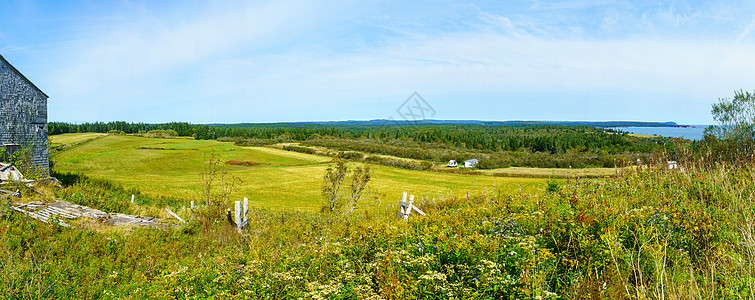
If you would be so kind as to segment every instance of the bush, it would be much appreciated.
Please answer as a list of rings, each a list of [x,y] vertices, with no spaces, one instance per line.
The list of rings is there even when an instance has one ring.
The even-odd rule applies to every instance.
[[[738,90],[733,98],[725,98],[719,99],[719,103],[713,104],[711,112],[718,125],[712,126],[705,129],[706,139],[709,145],[708,150],[715,150],[713,154],[718,159],[731,162],[746,161],[755,161],[755,94]]]
[[[147,137],[158,138],[170,138],[177,137],[178,133],[174,130],[170,129],[166,130],[152,130],[147,132],[146,135]]]
[[[225,142],[232,142],[238,146],[263,146],[272,145],[277,143],[282,142],[282,140],[274,139],[266,139],[252,138],[230,137],[222,137],[217,139],[218,141]]]
[[[338,152],[337,157],[343,159],[357,160],[361,160],[364,156],[362,153],[353,151],[346,151],[344,152]]]
[[[287,151],[299,152],[302,153],[311,154],[315,154],[316,152],[316,150],[311,148],[299,146],[284,146],[283,149]]]
[[[427,170],[432,168],[432,163],[424,161],[419,163],[412,161],[404,159],[393,158],[377,156],[370,156],[365,159],[365,161],[379,164],[389,166],[396,167],[413,170]]]

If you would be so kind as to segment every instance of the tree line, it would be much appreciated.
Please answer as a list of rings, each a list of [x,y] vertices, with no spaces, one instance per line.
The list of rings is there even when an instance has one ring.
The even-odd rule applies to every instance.
[[[419,143],[441,144],[451,148],[458,148],[479,151],[521,151],[544,152],[559,154],[573,150],[586,151],[606,151],[610,153],[633,152],[647,152],[662,149],[668,140],[663,138],[653,139],[637,139],[626,134],[594,127],[553,125],[479,125],[457,124],[421,124],[413,126],[399,125],[371,126],[330,125],[306,123],[248,124],[240,125],[211,125],[176,122],[160,124],[134,123],[119,121],[75,124],[56,122],[48,123],[48,131],[50,135],[82,132],[98,132],[105,133],[114,130],[131,134],[156,130],[174,130],[181,136],[190,136],[200,139],[235,138],[254,140],[281,140],[304,141],[328,137],[342,139],[365,139],[386,141],[397,140],[410,140]]]

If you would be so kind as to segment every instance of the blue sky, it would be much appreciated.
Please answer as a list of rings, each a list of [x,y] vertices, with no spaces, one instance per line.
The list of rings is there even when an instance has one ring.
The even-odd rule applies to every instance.
[[[710,107],[718,98],[732,96],[737,89],[754,90],[755,68],[755,1],[622,1],[600,0],[568,1],[222,1],[18,1],[0,0],[0,53],[50,96],[49,120],[73,122],[107,121],[215,123],[335,120],[402,119],[396,110],[416,90],[435,111],[434,119],[521,120],[617,120],[674,121],[687,124],[711,124]]]

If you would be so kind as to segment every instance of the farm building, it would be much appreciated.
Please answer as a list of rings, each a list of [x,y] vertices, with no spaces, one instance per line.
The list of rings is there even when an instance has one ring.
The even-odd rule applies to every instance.
[[[0,54],[0,142],[8,154],[25,147],[31,147],[31,166],[36,168],[45,173],[49,171],[47,128],[47,102],[48,96],[38,88]]]
[[[474,168],[478,162],[478,159],[469,159],[471,160],[466,160],[464,163],[464,167],[467,168]]]

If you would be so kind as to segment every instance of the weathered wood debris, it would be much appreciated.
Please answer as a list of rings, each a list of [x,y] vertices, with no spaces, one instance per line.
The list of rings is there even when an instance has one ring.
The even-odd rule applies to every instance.
[[[51,203],[45,203],[38,201],[34,201],[24,204],[14,203],[13,209],[28,216],[46,223],[50,223],[54,217],[61,226],[71,227],[67,220],[75,220],[81,218],[87,218],[99,221],[107,224],[119,226],[146,226],[167,227],[174,226],[171,224],[163,223],[157,218],[138,216],[119,213],[108,213],[95,209],[63,201]]]
[[[5,182],[14,181],[18,181],[26,183],[33,182],[33,180],[29,180],[25,179],[23,175],[16,167],[11,164],[5,163],[0,162],[0,184],[4,184]]]
[[[12,191],[0,189],[0,199],[11,196],[20,197],[20,190]]]

